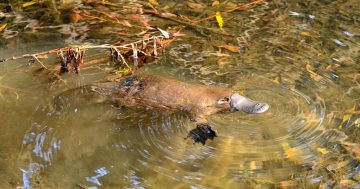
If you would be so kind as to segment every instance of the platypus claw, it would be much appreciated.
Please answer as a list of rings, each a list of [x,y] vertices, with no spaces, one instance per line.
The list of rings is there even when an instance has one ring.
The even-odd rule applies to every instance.
[[[191,130],[188,135],[185,139],[190,138],[193,140],[194,140],[194,144],[197,143],[202,143],[204,146],[205,144],[207,139],[211,139],[212,140],[216,137],[217,137],[216,133],[209,125],[205,124],[197,124],[197,126],[196,128]]]

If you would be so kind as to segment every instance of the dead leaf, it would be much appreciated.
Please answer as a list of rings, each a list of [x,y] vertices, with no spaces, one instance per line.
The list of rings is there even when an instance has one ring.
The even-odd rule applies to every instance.
[[[148,33],[144,35],[143,36],[143,40],[146,40],[150,38],[150,34]]]
[[[340,181],[340,185],[341,185],[345,187],[354,187],[356,183],[355,181],[351,180],[342,180]]]
[[[345,111],[345,113],[342,119],[342,121],[340,125],[339,126],[340,129],[344,127],[345,125],[349,123],[349,119],[351,118],[352,114],[351,112],[355,111],[355,106],[354,106],[350,109]]]
[[[329,153],[331,151],[326,150],[328,149],[322,148],[317,148],[317,152],[318,151],[324,155]]]
[[[302,36],[309,37],[311,36],[309,32],[308,32],[302,31],[304,32],[300,32],[301,37]]]
[[[120,21],[120,23],[121,24],[128,27],[132,27],[132,24],[127,20],[124,20]]]
[[[218,0],[216,0],[212,2],[212,7],[218,6],[220,3]]]
[[[288,180],[286,181],[281,181],[280,184],[281,187],[284,188],[294,187],[298,185],[297,181],[293,180]]]
[[[229,63],[228,61],[228,57],[223,57],[219,58],[217,62],[218,66],[222,67]]]
[[[148,22],[144,17],[145,16],[140,15],[136,14],[138,15],[132,15],[132,18],[138,21],[144,25],[146,27],[150,29],[151,28],[152,30],[152,28]]]
[[[77,12],[72,12],[71,17],[70,18],[73,23],[77,23],[82,20],[82,19],[81,15]]]
[[[23,8],[28,7],[36,3],[35,1],[28,1],[30,2],[23,3],[22,6]]]
[[[154,6],[158,6],[160,4],[156,1],[158,0],[149,0],[149,3]]]
[[[170,37],[170,33],[166,31],[159,28],[156,29],[159,30],[162,35],[167,39],[171,38]]]
[[[342,144],[346,151],[350,154],[356,159],[360,161],[360,144],[347,142],[345,142]]]
[[[7,24],[4,24],[0,25],[0,32],[1,32],[6,28]]]
[[[344,161],[336,162],[332,164],[330,164],[327,166],[326,167],[327,170],[329,171],[333,171],[341,168],[344,167],[350,163],[350,160],[346,160]]]
[[[187,5],[187,6],[193,9],[202,9],[206,7],[204,5],[192,2],[189,2],[188,0]]]
[[[307,64],[306,66],[306,70],[309,72],[310,76],[314,81],[322,83],[324,80],[324,78],[320,75],[314,72],[313,69],[310,64]]]
[[[222,48],[223,48],[230,51],[234,52],[238,52],[240,49],[240,47],[231,45],[220,45],[217,47]]]
[[[216,12],[215,16],[217,21],[220,28],[221,30],[223,26],[223,19],[221,14],[218,10],[218,12]]]
[[[177,17],[177,15],[172,13],[170,13],[164,12],[166,13],[161,13],[161,16],[166,18]]]

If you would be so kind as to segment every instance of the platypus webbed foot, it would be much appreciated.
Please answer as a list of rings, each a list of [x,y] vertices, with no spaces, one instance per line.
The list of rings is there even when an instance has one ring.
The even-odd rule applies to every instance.
[[[266,112],[269,108],[269,105],[265,103],[257,102],[245,97],[236,93],[232,95],[230,99],[231,99],[230,104],[231,108],[231,112],[234,112],[239,110],[248,113],[253,114],[257,114]]]
[[[194,140],[194,143],[202,143],[204,146],[205,144],[207,139],[211,139],[212,140],[216,137],[217,137],[216,133],[209,125],[205,124],[197,124],[197,126],[196,128],[191,130],[188,135],[185,139],[188,138],[192,138],[190,139]]]

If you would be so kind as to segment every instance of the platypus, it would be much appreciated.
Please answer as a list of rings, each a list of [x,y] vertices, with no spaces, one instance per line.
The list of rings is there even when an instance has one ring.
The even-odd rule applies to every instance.
[[[119,79],[119,81],[105,82],[84,86],[79,89],[74,89],[68,92],[77,93],[76,97],[82,98],[87,101],[90,97],[94,101],[100,102],[109,101],[125,107],[135,107],[158,108],[187,112],[194,117],[197,127],[189,132],[187,138],[191,138],[196,142],[205,143],[207,139],[213,139],[217,135],[207,123],[206,116],[219,112],[232,112],[241,111],[252,114],[257,114],[266,112],[269,108],[268,104],[254,101],[230,90],[226,88],[205,86],[205,85],[187,83],[182,81],[161,76],[145,75],[134,75]],[[67,95],[58,95],[57,100],[63,98]]]

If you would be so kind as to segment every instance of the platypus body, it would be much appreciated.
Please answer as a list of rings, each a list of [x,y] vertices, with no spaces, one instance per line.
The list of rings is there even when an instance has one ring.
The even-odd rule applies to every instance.
[[[200,142],[204,144],[207,139],[213,139],[217,134],[207,125],[206,116],[212,114],[219,112],[233,112],[239,110],[249,113],[263,113],[270,107],[266,104],[256,102],[231,91],[230,89],[188,83],[173,79],[157,76],[135,75],[129,77],[123,78],[119,81],[99,83],[82,87],[82,88],[70,90],[71,96],[75,95],[85,101],[100,102],[108,101],[118,104],[119,106],[132,107],[160,108],[178,111],[186,111],[196,118],[197,128],[190,131],[188,137],[193,139],[196,142]],[[56,99],[62,99],[69,95],[60,95]]]

